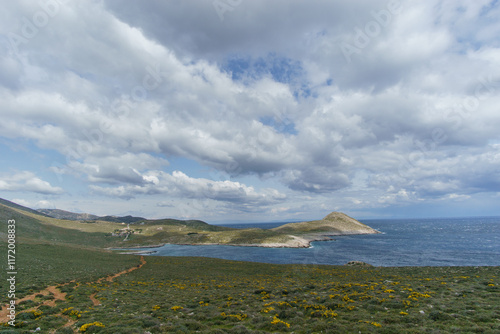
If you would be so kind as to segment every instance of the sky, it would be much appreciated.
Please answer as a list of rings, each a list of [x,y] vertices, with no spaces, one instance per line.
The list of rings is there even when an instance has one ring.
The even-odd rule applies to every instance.
[[[408,218],[500,215],[500,3],[496,0],[359,1],[237,0],[164,1],[72,0],[0,1],[0,197],[34,208],[52,208],[103,215],[130,215],[154,218],[200,219],[211,223],[289,221],[321,218],[332,211],[342,211],[356,218]]]

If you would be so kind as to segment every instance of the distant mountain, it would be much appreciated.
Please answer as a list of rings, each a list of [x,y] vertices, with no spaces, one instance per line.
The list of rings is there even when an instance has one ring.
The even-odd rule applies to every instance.
[[[75,213],[63,210],[55,209],[38,209],[37,211],[47,215],[51,217],[59,219],[74,220],[94,220],[98,218],[98,216],[86,213]]]
[[[55,209],[40,209],[36,211],[44,214],[54,218],[61,219],[80,221],[84,220],[97,221],[104,221],[120,223],[132,224],[139,221],[145,221],[147,218],[139,217],[134,217],[129,215],[120,217],[121,216],[110,216],[112,215],[104,216],[99,216],[91,214],[85,213],[76,213],[63,210]]]
[[[155,225],[170,226],[183,226],[197,230],[204,231],[227,231],[232,230],[230,231],[236,230],[233,228],[215,225],[212,225],[200,220],[182,220],[166,218],[165,219],[145,220],[144,223],[151,226]]]
[[[12,219],[16,221],[16,232],[18,237],[23,243],[42,242],[53,244],[77,245],[89,247],[96,247],[101,248],[113,246],[113,241],[107,235],[110,233],[101,232],[87,229],[87,231],[75,229],[74,227],[80,225],[93,227],[94,224],[85,224],[80,222],[68,223],[68,221],[58,220],[43,213],[11,202],[0,198],[0,221],[5,222]],[[0,242],[7,242],[7,228],[0,231]],[[73,224],[72,228],[65,228],[65,225],[70,225]]]
[[[135,223],[139,221],[145,221],[146,219],[147,218],[139,217],[134,217],[129,215],[127,216],[121,216],[123,217],[115,216],[104,216],[96,218],[95,220],[105,221],[112,222],[122,223],[131,224]]]

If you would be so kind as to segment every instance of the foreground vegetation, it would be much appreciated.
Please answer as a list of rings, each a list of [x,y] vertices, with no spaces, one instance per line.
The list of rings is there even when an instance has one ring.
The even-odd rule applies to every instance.
[[[139,257],[92,252],[83,253],[79,263],[65,272],[61,270],[47,271],[37,279],[37,288],[51,284],[62,277],[61,283],[75,278],[73,283],[60,287],[67,295],[65,301],[58,301],[52,306],[42,305],[46,297],[40,295],[32,301],[20,302],[17,328],[4,327],[4,332],[28,333],[39,327],[43,332],[53,328],[58,333],[88,332],[93,333],[250,333],[284,332],[305,333],[329,333],[378,332],[387,333],[456,332],[499,333],[500,327],[498,267],[466,267],[380,268],[361,266],[276,265],[189,257],[146,257],[147,263],[141,268],[110,281],[94,281],[99,269],[93,264],[105,262],[115,266],[116,272],[125,265],[136,266],[139,262]],[[56,260],[70,265],[72,256],[67,250],[60,248],[49,254],[49,245],[32,245],[24,250],[31,262],[29,276],[41,271]]]
[[[17,247],[17,268],[16,297],[21,298],[41,290],[51,285],[66,283],[76,279],[81,282],[92,282],[104,276],[110,275],[136,265],[140,262],[137,257],[128,255],[120,256],[110,252],[91,250],[80,247],[71,247],[54,244],[26,243],[19,243]],[[0,279],[0,301],[2,305],[8,302],[7,295],[7,281]],[[0,267],[1,272],[7,272],[5,260]],[[7,244],[0,243],[0,249],[7,250]]]

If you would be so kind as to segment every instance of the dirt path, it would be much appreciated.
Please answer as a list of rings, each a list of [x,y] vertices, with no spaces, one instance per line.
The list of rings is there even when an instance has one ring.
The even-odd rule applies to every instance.
[[[142,257],[141,255],[141,264],[135,267],[133,267],[123,271],[116,274],[101,278],[94,283],[100,283],[105,280],[109,282],[111,282],[116,278],[122,275],[127,274],[142,267],[146,262],[143,255]],[[90,295],[91,302],[92,301],[94,306],[96,306],[101,305],[100,301],[95,298],[95,297],[97,293],[94,293]]]
[[[62,315],[61,313],[61,316],[67,320],[67,322],[63,327],[63,328],[66,327],[70,327],[74,325],[77,321],[76,319],[73,319],[66,315]]]
[[[95,298],[95,295],[98,293],[94,293],[90,295],[90,298],[94,306],[96,306],[101,305],[100,301]]]
[[[135,267],[133,267],[123,271],[116,274],[105,277],[99,279],[94,283],[100,283],[104,280],[111,282],[116,278],[122,275],[127,274],[142,267],[146,262],[143,255],[142,257],[141,255],[141,264]]]
[[[16,300],[16,306],[21,302],[29,300],[35,300],[36,296],[39,295],[48,296],[52,292],[54,299],[50,300],[45,300],[42,304],[38,305],[35,309],[42,305],[55,306],[56,300],[65,300],[66,294],[57,289],[72,282],[67,283],[55,286],[50,286],[45,289],[40,291]],[[9,311],[7,308],[8,305],[4,305],[0,311],[0,322],[7,322],[8,320],[7,315],[8,317]]]
[[[54,297],[54,299],[44,301],[43,303],[31,309],[22,311],[28,311],[37,309],[42,305],[55,306],[57,300],[62,300],[64,301],[66,297],[66,293],[60,291],[59,288],[76,281],[74,280],[67,283],[56,285],[50,286],[45,289],[40,291],[16,300],[16,305],[23,301],[30,300],[34,300],[37,295],[41,294],[46,296],[52,293]],[[127,274],[142,267],[146,262],[143,255],[140,259],[141,264],[112,275],[100,278],[96,281],[91,283],[100,283],[105,280],[111,282],[116,278],[122,275]],[[4,305],[0,311],[0,323],[8,322],[9,321],[8,317],[9,311],[7,308],[9,304]],[[96,292],[90,296],[90,298],[94,305],[100,305],[100,302],[95,298]],[[68,319],[68,323],[66,323],[64,327],[72,326],[76,321],[68,317],[64,317]]]

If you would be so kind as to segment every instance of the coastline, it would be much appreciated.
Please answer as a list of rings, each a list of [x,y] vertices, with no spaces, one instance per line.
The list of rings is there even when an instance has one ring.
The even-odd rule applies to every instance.
[[[161,247],[168,244],[175,245],[200,246],[220,245],[225,246],[250,247],[273,248],[312,248],[311,243],[317,241],[328,241],[335,240],[330,237],[349,235],[356,235],[377,234],[382,232],[374,230],[374,232],[348,231],[349,232],[334,233],[330,232],[327,234],[310,234],[301,236],[289,235],[293,239],[280,243],[264,243],[242,244],[220,243],[165,243],[153,245],[136,246],[115,248],[112,250],[126,250],[131,252],[121,253],[119,254],[145,255],[157,253],[154,251],[149,251],[146,249]],[[132,249],[138,249],[136,251]]]

